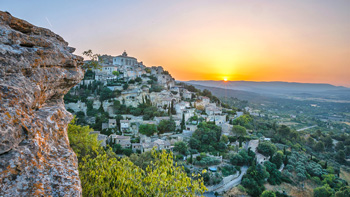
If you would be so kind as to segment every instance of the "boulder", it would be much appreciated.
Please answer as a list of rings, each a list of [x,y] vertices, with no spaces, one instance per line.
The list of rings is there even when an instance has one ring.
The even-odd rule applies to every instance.
[[[75,49],[69,46],[63,38],[49,30],[44,28],[37,27],[25,21],[12,16],[8,12],[0,12],[0,196],[81,196],[82,191],[80,182],[76,155],[70,147],[67,132],[68,123],[72,120],[72,115],[66,111],[62,97],[75,85],[81,81],[84,75],[84,71],[81,67],[84,58],[72,54]]]

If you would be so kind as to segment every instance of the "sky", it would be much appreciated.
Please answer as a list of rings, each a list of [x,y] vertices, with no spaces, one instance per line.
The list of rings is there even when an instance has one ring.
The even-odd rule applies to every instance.
[[[350,0],[295,0],[291,1],[273,0],[172,0],[138,0],[109,1],[105,0],[94,1],[84,0],[41,1],[37,0],[0,0],[0,10],[9,12],[14,16],[24,19],[35,25],[47,28],[60,35],[72,46],[76,48],[76,54],[81,55],[83,51],[90,49],[95,53],[101,54],[120,55],[125,49],[129,55],[135,57],[147,66],[162,66],[171,73],[176,80],[224,80],[271,81],[304,82],[309,83],[327,83],[350,87]]]

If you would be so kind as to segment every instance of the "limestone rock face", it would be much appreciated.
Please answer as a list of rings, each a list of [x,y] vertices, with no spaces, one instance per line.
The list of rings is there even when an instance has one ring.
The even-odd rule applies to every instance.
[[[64,108],[63,96],[83,78],[84,72],[82,68],[83,58],[72,54],[75,49],[68,46],[64,39],[47,29],[35,26],[23,20],[13,17],[9,13],[0,11],[0,196],[81,196],[81,188],[78,170],[78,164],[76,156],[70,147],[67,135],[67,126],[73,116]]]

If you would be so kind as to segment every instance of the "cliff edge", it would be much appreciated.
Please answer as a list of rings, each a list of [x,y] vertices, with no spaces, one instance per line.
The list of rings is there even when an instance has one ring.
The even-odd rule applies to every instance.
[[[81,67],[84,58],[72,54],[75,49],[68,46],[64,39],[47,29],[35,26],[23,20],[13,17],[9,13],[0,11],[0,196],[81,196],[81,188],[76,155],[70,147],[67,135],[67,127],[73,116],[64,108],[63,96],[83,78],[84,72]]]

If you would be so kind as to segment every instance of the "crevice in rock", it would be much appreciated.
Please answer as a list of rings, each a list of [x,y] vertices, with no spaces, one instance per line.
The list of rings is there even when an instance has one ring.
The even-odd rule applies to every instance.
[[[33,48],[34,46],[34,44],[30,43],[21,43],[20,46],[24,47]]]
[[[0,156],[7,154],[13,149],[11,148],[5,151],[0,153]]]
[[[25,69],[22,69],[22,74],[26,77],[30,77],[32,74],[32,69],[27,68],[23,68]]]

